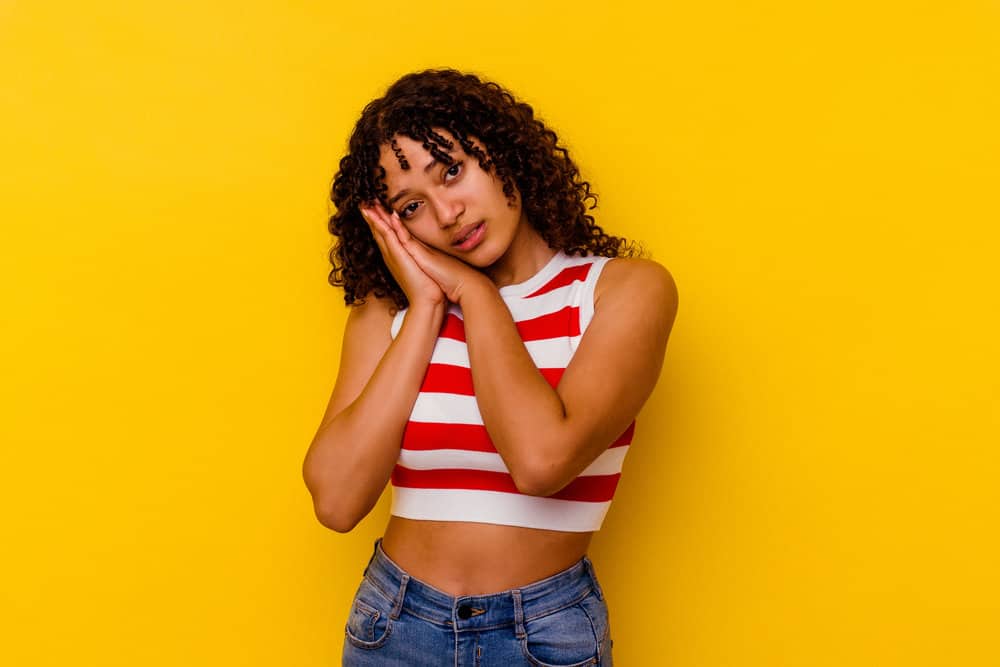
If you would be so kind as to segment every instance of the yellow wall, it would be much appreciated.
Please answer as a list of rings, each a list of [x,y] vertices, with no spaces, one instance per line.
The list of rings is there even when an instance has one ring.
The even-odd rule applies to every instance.
[[[616,502],[591,551],[610,598],[618,665],[686,667],[1000,665],[998,434],[997,276],[1000,164],[1000,11],[996,2],[809,2],[633,3],[401,3],[273,2],[0,2],[0,282],[2,342],[0,660],[4,665],[171,666],[336,665],[349,599],[388,509],[384,503],[350,536],[334,535],[315,522],[299,469],[333,383],[345,313],[339,292],[326,285],[326,190],[359,109],[402,72],[447,64],[495,77],[529,101],[559,132],[601,195],[600,223],[643,242],[677,279],[682,303],[660,385],[643,413]]]

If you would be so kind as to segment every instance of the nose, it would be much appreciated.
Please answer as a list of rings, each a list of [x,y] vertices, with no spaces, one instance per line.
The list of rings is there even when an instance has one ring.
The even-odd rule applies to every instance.
[[[453,193],[449,192],[447,193],[441,193],[437,196],[432,198],[431,203],[435,213],[440,228],[445,229],[458,223],[465,210],[464,202]]]

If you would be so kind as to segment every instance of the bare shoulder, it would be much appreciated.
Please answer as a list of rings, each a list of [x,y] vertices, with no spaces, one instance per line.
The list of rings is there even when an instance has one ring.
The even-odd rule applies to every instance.
[[[392,320],[396,310],[393,302],[389,297],[378,298],[370,293],[363,302],[349,307],[348,326],[352,325],[363,327],[384,325],[387,327]]]
[[[390,329],[394,310],[391,299],[378,299],[370,294],[362,304],[351,306],[344,331],[337,379],[324,421],[339,412],[358,396],[375,370],[379,362],[392,342]]]
[[[389,298],[377,298],[373,295],[368,295],[363,303],[351,306],[349,312],[344,335],[345,346],[350,346],[356,350],[360,348],[374,348],[379,353],[384,352],[391,342],[390,328],[396,310],[393,301]]]
[[[676,312],[678,300],[677,287],[672,275],[665,267],[653,260],[641,258],[616,258],[607,263],[602,272],[595,287],[595,310],[600,304],[601,300],[616,302],[623,300],[633,301],[642,311],[649,307],[670,312]]]

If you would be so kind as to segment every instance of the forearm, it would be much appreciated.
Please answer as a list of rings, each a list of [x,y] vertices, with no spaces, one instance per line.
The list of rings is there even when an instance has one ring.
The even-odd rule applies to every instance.
[[[349,530],[371,510],[385,486],[397,461],[403,432],[429,362],[444,314],[444,305],[434,307],[410,308],[399,333],[389,346],[364,388],[354,401],[321,424],[311,445],[304,465],[304,477],[314,500],[317,514],[326,525],[341,531]]]
[[[483,281],[466,287],[461,299],[466,340],[479,410],[492,441],[511,472],[515,482],[522,491],[537,495],[558,490],[550,487],[554,478],[559,479],[572,449],[565,440],[566,410],[558,394],[538,370],[522,341],[508,309],[494,286]]]

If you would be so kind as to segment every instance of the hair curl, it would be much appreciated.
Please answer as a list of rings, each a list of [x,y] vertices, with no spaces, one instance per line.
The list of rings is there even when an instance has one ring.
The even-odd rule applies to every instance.
[[[348,154],[341,159],[330,194],[336,210],[329,220],[329,232],[338,239],[328,256],[333,267],[328,282],[344,288],[346,305],[360,305],[366,296],[390,297],[399,310],[408,306],[408,299],[389,271],[358,206],[378,200],[388,208],[384,168],[379,166],[380,146],[389,143],[404,169],[410,168],[393,138],[401,134],[421,143],[437,160],[450,165],[454,159],[440,147],[451,150],[453,144],[434,130],[441,127],[454,136],[466,154],[475,157],[486,172],[494,169],[510,202],[519,191],[526,218],[550,247],[575,255],[593,254],[607,257],[634,256],[640,253],[634,242],[605,233],[587,212],[597,207],[597,197],[551,129],[535,116],[531,106],[518,100],[498,84],[450,69],[417,71],[402,77],[388,89],[384,96],[367,104],[350,137]],[[489,157],[470,141],[470,135],[485,147]]]

